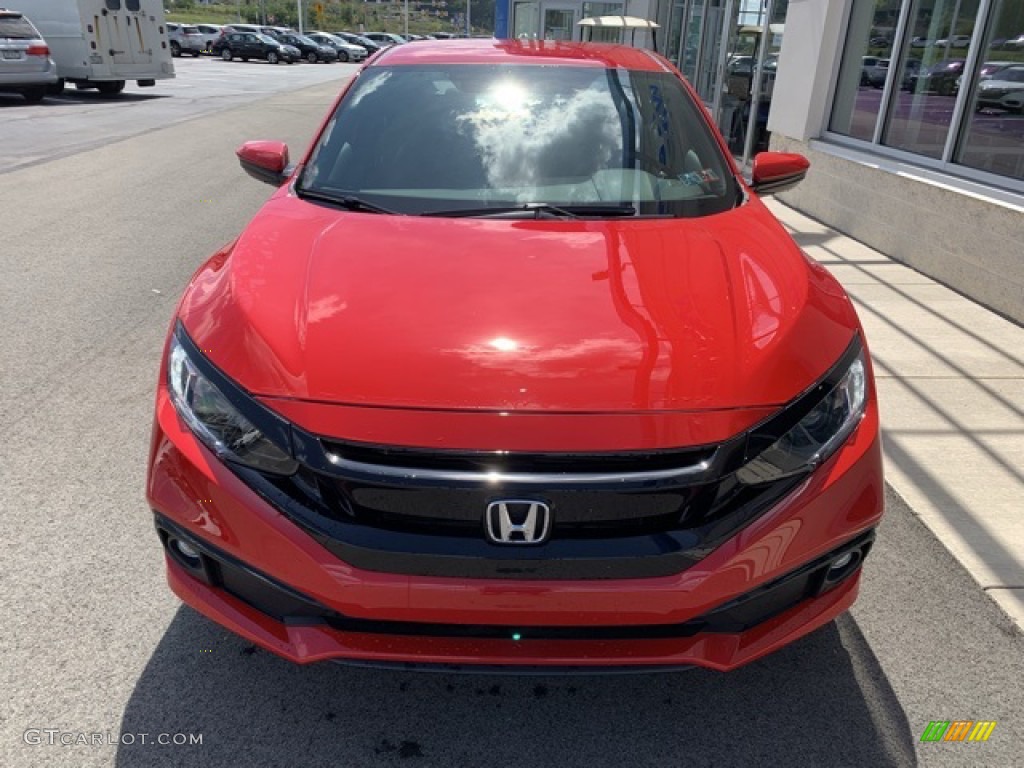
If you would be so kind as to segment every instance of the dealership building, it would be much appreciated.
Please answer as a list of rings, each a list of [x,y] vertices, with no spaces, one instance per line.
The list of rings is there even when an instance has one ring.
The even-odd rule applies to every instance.
[[[623,41],[655,48],[679,67],[712,113],[737,158],[746,159],[766,148],[803,153],[813,164],[806,180],[779,198],[815,218],[921,271],[1020,323],[1024,323],[1024,5],[1021,0],[628,0],[600,3],[565,0],[497,0],[496,35],[503,38]],[[584,29],[578,22],[585,17],[624,14],[657,22],[657,36],[643,29],[638,35],[613,28]]]

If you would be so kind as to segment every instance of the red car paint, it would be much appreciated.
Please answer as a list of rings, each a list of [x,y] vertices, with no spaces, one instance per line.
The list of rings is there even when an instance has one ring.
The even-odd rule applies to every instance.
[[[210,362],[271,411],[317,435],[361,442],[437,449],[594,452],[670,449],[719,443],[756,425],[809,388],[834,364],[861,329],[852,305],[833,276],[804,256],[756,196],[731,211],[695,219],[515,220],[390,217],[325,208],[298,198],[290,184],[281,187],[239,238],[197,271],[179,305],[177,320]],[[877,408],[868,362],[868,401],[863,419],[844,445],[791,493],[695,565],[676,575],[638,579],[531,581],[429,577],[360,570],[337,558],[256,493],[194,436],[169,400],[164,354],[146,489],[150,507],[192,535],[331,609],[355,618],[447,624],[562,626],[636,625],[685,622],[795,569],[878,524],[883,496]],[[328,658],[505,665],[582,665],[693,664],[723,670],[749,663],[833,619],[855,600],[860,575],[745,632],[653,640],[509,640],[389,636],[285,625],[219,589],[199,582],[169,556],[168,575],[173,590],[194,608],[268,650],[303,664]],[[371,63],[391,66],[450,60],[484,63],[530,57],[530,63],[669,71],[661,57],[630,48],[537,42],[450,41],[388,49]],[[373,254],[347,244],[373,241]]]

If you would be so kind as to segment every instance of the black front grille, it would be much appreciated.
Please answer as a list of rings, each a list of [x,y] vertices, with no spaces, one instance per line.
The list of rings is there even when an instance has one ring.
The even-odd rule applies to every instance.
[[[325,503],[338,519],[388,530],[479,537],[482,532],[484,511],[491,502],[508,497],[509,491],[498,488],[410,488],[352,482],[324,476],[314,476],[309,484],[317,486]],[[545,502],[552,509],[552,535],[576,538],[603,538],[664,531],[677,527],[699,489],[693,486],[670,491],[643,492],[639,491],[621,492],[573,490],[544,491],[539,489],[517,494]]]
[[[490,503],[510,498],[534,500],[547,504],[552,514],[552,536],[562,539],[604,539],[651,534],[675,530],[692,515],[695,502],[714,493],[713,464],[722,451],[714,446],[682,450],[608,453],[573,453],[433,451],[314,439],[305,442],[300,435],[300,453],[306,459],[301,473],[278,487],[300,503],[312,505],[334,520],[389,531],[481,539],[486,509]]]

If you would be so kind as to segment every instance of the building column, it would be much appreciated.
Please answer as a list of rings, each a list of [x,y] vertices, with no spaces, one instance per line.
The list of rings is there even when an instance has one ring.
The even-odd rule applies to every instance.
[[[768,123],[768,131],[803,142],[821,135],[827,123],[827,111],[831,86],[837,74],[845,40],[844,30],[851,0],[790,0]]]

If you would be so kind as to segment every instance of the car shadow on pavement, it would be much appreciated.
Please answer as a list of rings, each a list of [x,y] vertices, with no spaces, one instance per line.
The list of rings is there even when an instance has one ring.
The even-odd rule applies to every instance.
[[[133,691],[123,717],[116,764],[127,768],[170,765],[343,766],[384,765],[409,757],[415,764],[459,768],[474,766],[616,766],[867,766],[914,766],[917,760],[908,720],[867,642],[849,614],[773,655],[727,675],[703,670],[653,674],[582,677],[471,675],[366,669],[327,663],[303,667],[285,662],[226,632],[188,608],[180,608]],[[168,743],[201,734],[202,744],[174,746],[151,743],[162,733]],[[149,734],[146,745],[137,734]]]
[[[105,95],[93,90],[86,90],[80,91],[72,89],[64,91],[60,96],[48,96],[36,104],[28,104],[20,94],[14,93],[0,93],[0,109],[11,107],[45,107],[56,108],[61,106],[76,105],[87,103],[122,103],[143,102],[161,99],[169,98],[171,94],[163,93],[147,93],[125,92],[115,95]]]

